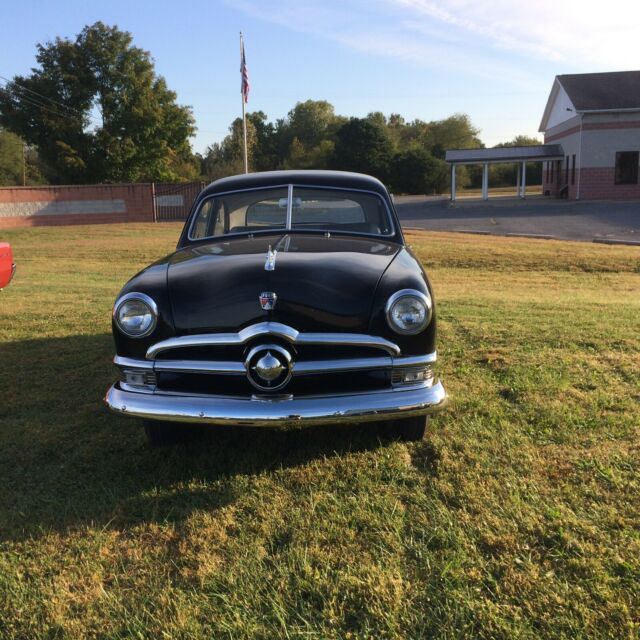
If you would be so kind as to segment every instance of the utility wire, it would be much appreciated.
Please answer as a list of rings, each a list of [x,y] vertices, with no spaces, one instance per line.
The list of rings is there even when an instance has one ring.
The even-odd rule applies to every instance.
[[[82,112],[74,108],[57,101],[51,98],[33,90],[28,88],[15,80],[11,80],[1,75],[0,76],[0,80],[4,80],[6,84],[11,83],[18,87],[22,90],[32,94],[42,99],[44,99],[58,106],[60,106],[67,110],[74,112],[79,115],[82,115]]]
[[[18,99],[20,102],[24,102],[31,105],[31,106],[35,106],[43,110],[54,114],[60,117],[67,118],[71,115],[68,113],[63,113],[57,110],[51,108],[47,105],[18,93],[13,92],[14,97]]]
[[[63,118],[68,118],[73,114],[67,113],[63,113],[56,109],[54,109],[48,105],[44,104],[38,100],[34,98],[26,96],[18,92],[13,88],[5,84],[4,88],[13,93],[13,94],[18,100],[39,108]],[[89,119],[96,123],[101,124],[100,120],[90,114],[83,114],[80,112],[76,112],[80,115]]]

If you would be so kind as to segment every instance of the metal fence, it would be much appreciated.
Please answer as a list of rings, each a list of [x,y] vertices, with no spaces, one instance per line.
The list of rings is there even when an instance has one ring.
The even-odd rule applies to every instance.
[[[155,221],[183,221],[187,218],[194,200],[206,185],[204,182],[194,182],[190,183],[179,184],[171,183],[154,183],[153,188],[153,209]]]

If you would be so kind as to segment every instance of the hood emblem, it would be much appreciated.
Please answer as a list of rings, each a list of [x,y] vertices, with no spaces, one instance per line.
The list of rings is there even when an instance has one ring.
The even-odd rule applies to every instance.
[[[278,250],[272,251],[271,245],[269,245],[266,260],[264,267],[265,271],[273,271],[275,270],[277,251]]]
[[[263,310],[273,310],[275,306],[277,299],[277,294],[274,292],[262,292],[259,296],[259,301],[261,306]]]

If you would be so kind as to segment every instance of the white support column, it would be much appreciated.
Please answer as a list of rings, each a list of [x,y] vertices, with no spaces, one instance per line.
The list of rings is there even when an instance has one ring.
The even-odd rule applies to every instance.
[[[483,165],[482,184],[482,196],[483,200],[488,200],[488,163],[485,162]]]
[[[452,163],[451,168],[451,200],[453,203],[456,199],[456,164]]]
[[[524,198],[526,197],[526,163],[524,160],[522,163],[522,192],[521,197]]]

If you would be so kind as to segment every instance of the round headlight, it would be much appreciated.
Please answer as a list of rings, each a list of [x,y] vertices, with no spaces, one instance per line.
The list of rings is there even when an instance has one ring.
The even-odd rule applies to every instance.
[[[158,314],[157,306],[153,299],[145,294],[139,293],[130,293],[123,296],[116,301],[113,314],[115,322],[118,327],[125,335],[136,338],[144,337],[150,334],[155,328],[157,324]]]
[[[397,292],[390,297],[386,306],[386,312],[387,320],[391,328],[396,332],[402,334],[416,334],[422,331],[428,324],[431,319],[432,313],[432,303],[431,299],[428,295],[416,290],[409,289],[405,289]]]

